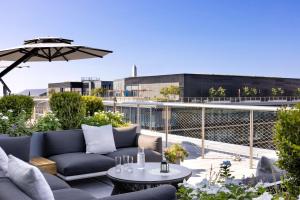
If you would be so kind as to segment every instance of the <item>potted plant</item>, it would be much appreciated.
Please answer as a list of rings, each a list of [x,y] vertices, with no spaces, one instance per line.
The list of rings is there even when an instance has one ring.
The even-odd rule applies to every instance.
[[[184,159],[188,156],[188,152],[179,144],[173,144],[164,151],[165,158],[171,163],[176,164],[180,164],[180,161],[184,161]]]

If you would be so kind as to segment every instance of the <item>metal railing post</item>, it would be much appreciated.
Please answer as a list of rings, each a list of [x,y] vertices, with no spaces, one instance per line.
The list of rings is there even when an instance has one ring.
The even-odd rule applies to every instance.
[[[149,116],[150,114],[149,119],[149,130],[152,131],[152,107],[150,107],[150,111]]]
[[[250,110],[250,132],[249,141],[250,139],[249,144],[249,148],[250,164],[249,162],[250,166],[250,169],[254,168],[253,167],[253,147],[254,131],[254,119],[253,110]]]
[[[204,159],[205,151],[205,145],[204,147],[205,143],[205,109],[206,108],[202,107],[202,113],[201,118],[202,116],[201,125],[201,134],[202,140],[201,140],[202,142],[201,147],[202,153],[201,151],[202,157],[202,159]]]
[[[169,127],[169,116],[168,112],[170,111],[168,111],[169,109],[167,105],[165,108],[165,140],[166,144],[165,142],[165,147],[168,147],[168,141]]]
[[[137,104],[137,117],[136,121],[137,119],[137,123],[141,128],[141,121],[140,110],[140,106],[141,105]]]

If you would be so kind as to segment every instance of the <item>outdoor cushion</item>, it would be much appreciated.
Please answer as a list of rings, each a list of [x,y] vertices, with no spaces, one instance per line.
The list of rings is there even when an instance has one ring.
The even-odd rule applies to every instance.
[[[104,154],[116,151],[116,147],[114,141],[112,126],[113,125],[106,125],[98,127],[96,126],[83,125],[81,126],[82,128],[86,144],[86,153],[91,153]]]
[[[79,152],[77,153],[72,153],[57,155],[49,157],[49,159],[55,161],[57,166],[57,169],[59,173],[65,176],[69,176],[78,175],[97,172],[106,171],[115,165],[114,159],[107,157],[103,155],[95,154],[88,154]]]
[[[3,178],[5,177],[1,178],[0,179],[0,199],[3,200],[31,200],[31,198],[19,189],[9,178]]]
[[[54,131],[46,132],[44,136],[45,141],[45,148],[46,154],[48,157],[50,156],[68,153],[79,152],[85,152],[85,142],[82,130],[80,129],[75,129],[77,130],[72,130]]]
[[[143,147],[145,149],[150,149],[157,152],[162,153],[162,138],[158,136],[154,136],[139,134],[137,139],[138,147]]]
[[[53,190],[57,190],[69,188],[71,187],[64,181],[56,176],[46,173],[42,173],[44,177],[49,185],[52,191]]]
[[[165,185],[161,186],[144,190],[140,191],[122,194],[104,198],[99,199],[102,200],[176,200],[176,190],[174,186],[168,185]]]
[[[22,137],[1,137],[0,140],[0,147],[5,151],[7,155],[11,154],[20,159],[27,162],[29,161],[30,149],[30,137],[28,136],[24,136]]]
[[[264,156],[263,155],[258,163],[256,173],[256,179],[258,179],[260,181],[272,183],[272,182],[276,182],[281,180],[281,176],[285,174],[285,171],[280,169],[276,166],[275,165],[275,161],[268,158]]]
[[[129,126],[131,127],[114,128],[113,131],[114,139],[116,147],[117,148],[134,147],[138,146],[137,145],[137,126]]]
[[[116,150],[118,151],[116,151],[105,155],[114,159],[116,156],[120,156],[127,155],[133,156],[134,160],[134,162],[136,162],[138,150],[138,147],[132,147],[128,148],[122,148]],[[152,150],[146,149],[143,151],[145,152],[145,156],[146,162],[161,162],[162,157],[160,153]]]
[[[54,200],[54,198],[53,194],[49,185],[46,181],[44,177],[38,168],[27,163],[9,154],[8,159],[9,157],[8,166],[8,176],[10,180],[20,188],[21,188],[23,192],[27,194],[30,197],[35,200]]]
[[[67,189],[65,189],[57,190],[53,192],[54,194],[55,200],[97,200],[97,199],[88,193],[82,190],[71,188]]]
[[[7,172],[8,164],[8,158],[6,154],[2,148],[0,146],[0,177],[2,177],[6,176]]]

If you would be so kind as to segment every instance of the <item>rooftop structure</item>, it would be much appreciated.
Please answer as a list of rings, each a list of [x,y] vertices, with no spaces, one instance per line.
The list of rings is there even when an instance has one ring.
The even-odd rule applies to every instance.
[[[160,92],[161,88],[170,86],[171,85],[179,87],[180,91],[179,97],[209,97],[209,88],[214,88],[223,87],[226,91],[226,97],[237,97],[242,96],[242,92],[243,87],[257,88],[257,96],[272,96],[272,88],[282,88],[284,91],[284,96],[293,96],[298,88],[300,88],[300,79],[292,78],[269,77],[249,76],[224,75],[206,74],[170,74],[168,75],[145,76],[131,77],[120,79],[114,81],[114,90],[117,96],[135,97],[152,98],[161,96]]]

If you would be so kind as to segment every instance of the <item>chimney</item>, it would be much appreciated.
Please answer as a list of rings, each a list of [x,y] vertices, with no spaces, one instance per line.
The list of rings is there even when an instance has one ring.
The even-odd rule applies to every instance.
[[[132,77],[137,77],[137,68],[135,64],[132,66]]]

